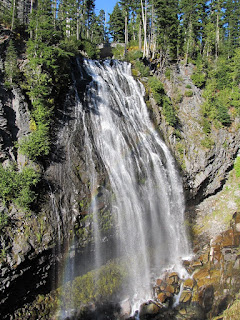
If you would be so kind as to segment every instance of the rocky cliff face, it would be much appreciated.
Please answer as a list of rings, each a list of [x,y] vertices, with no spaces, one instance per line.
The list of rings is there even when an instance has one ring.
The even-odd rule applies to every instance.
[[[78,270],[77,274],[88,271],[92,256],[91,242],[93,237],[92,230],[92,220],[91,209],[92,193],[90,181],[91,177],[87,172],[90,164],[86,162],[87,147],[83,130],[75,130],[84,125],[79,117],[75,114],[77,99],[83,95],[85,86],[89,79],[84,78],[80,81],[81,75],[75,74],[76,79],[75,88],[70,88],[65,103],[56,107],[55,118],[55,124],[52,131],[53,146],[50,158],[41,163],[35,164],[36,168],[42,173],[42,180],[38,187],[38,200],[28,213],[13,205],[6,207],[2,202],[0,208],[2,214],[6,214],[9,218],[10,223],[0,233],[1,240],[0,263],[1,268],[0,277],[0,295],[1,317],[8,319],[11,313],[24,304],[32,301],[37,294],[45,294],[58,285],[61,280],[65,259],[65,253],[69,246],[74,246],[74,255],[72,259],[76,260],[81,259],[87,261],[82,270]],[[18,164],[19,171],[28,161],[26,157],[17,153],[15,143],[30,131],[30,116],[27,99],[17,85],[8,90],[2,81],[0,85],[0,156],[1,162],[5,167],[12,161]],[[93,149],[93,163],[98,173],[98,186],[94,193],[98,200],[99,211],[103,220],[103,226],[108,232],[111,228],[109,203],[107,199],[112,196],[108,186],[108,177],[98,156]],[[72,70],[78,70],[75,64]]]
[[[203,101],[201,90],[194,85],[191,80],[191,75],[193,71],[193,65],[185,66],[181,63],[171,66],[171,74],[168,78],[162,74],[159,76],[164,85],[166,93],[176,105],[178,111],[177,113],[179,121],[177,132],[167,125],[159,113],[159,109],[152,100],[153,110],[153,118],[169,147],[180,165],[187,195],[187,200],[192,200],[196,203],[205,198],[217,192],[223,185],[236,157],[239,148],[240,138],[239,126],[240,120],[236,118],[231,126],[227,128],[221,127],[217,128],[212,125],[211,130],[211,134],[207,137],[203,130],[201,111],[201,105]],[[186,91],[191,92],[192,96],[186,96]]]

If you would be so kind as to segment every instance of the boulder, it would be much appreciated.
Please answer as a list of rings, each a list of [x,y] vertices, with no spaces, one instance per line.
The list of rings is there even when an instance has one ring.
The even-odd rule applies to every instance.
[[[120,314],[121,318],[125,318],[130,316],[131,312],[131,305],[129,299],[127,299],[125,300],[120,303],[120,307],[121,309]]]
[[[166,293],[164,292],[162,292],[158,294],[157,299],[162,303],[164,303],[167,299],[168,298]]]
[[[183,284],[183,288],[186,289],[192,290],[194,286],[194,280],[190,278],[188,279],[186,279]]]
[[[185,303],[183,304],[188,303],[188,305],[191,301],[192,296],[192,292],[187,290],[184,290],[181,294],[179,302],[181,303]]]
[[[146,303],[143,303],[140,307],[139,315],[139,319],[142,320],[147,319],[148,315],[149,316],[155,315],[159,313],[161,309],[162,308],[155,303],[151,301],[150,301]]]

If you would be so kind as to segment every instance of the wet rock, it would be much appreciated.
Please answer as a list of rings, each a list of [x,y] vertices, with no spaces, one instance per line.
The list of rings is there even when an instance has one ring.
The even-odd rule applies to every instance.
[[[192,296],[192,292],[190,291],[188,291],[184,290],[181,294],[180,299],[180,303],[182,303],[186,304],[186,303],[190,304]]]
[[[189,278],[190,279],[186,279],[183,284],[183,288],[186,289],[192,290],[194,286],[194,280]]]
[[[161,279],[157,279],[156,281],[156,285],[158,286],[162,286],[161,285],[163,282],[163,280]]]
[[[168,298],[166,293],[164,292],[162,292],[158,294],[157,299],[158,299],[160,303],[164,303],[167,299]]]
[[[140,306],[139,315],[139,319],[141,320],[145,320],[149,316],[155,315],[159,313],[161,309],[162,308],[155,303],[151,301],[150,301],[146,303],[145,303]]]
[[[131,305],[129,299],[127,299],[123,301],[120,304],[121,311],[120,312],[120,317],[124,319],[130,316],[131,312]]]
[[[165,289],[166,292],[169,293],[174,294],[175,292],[175,287],[172,285],[167,285]]]
[[[203,287],[200,292],[199,297],[201,305],[207,314],[211,309],[213,304],[214,296],[214,289],[213,285],[208,285],[210,286]]]

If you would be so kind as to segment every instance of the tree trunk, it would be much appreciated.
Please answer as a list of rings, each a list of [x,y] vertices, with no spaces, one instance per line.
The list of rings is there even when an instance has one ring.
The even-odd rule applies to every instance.
[[[219,1],[217,7],[217,12],[216,27],[216,31],[215,46],[215,58],[217,61],[218,56],[219,46],[219,37],[220,39],[219,34]]]
[[[30,16],[32,14],[33,10],[33,0],[31,0],[30,7]],[[30,30],[30,37],[32,40],[33,36],[33,32],[34,31]]]
[[[79,18],[80,10],[79,12],[79,7],[78,5],[77,12],[77,22],[76,33],[76,37],[78,41],[79,39],[80,29],[79,25],[80,23]]]
[[[13,0],[12,11],[12,18],[11,27],[11,31],[13,31],[15,18],[15,14],[16,0]]]
[[[127,10],[125,13],[125,57],[127,53],[128,38],[128,23]]]
[[[147,0],[145,0],[145,11],[144,8],[142,0],[141,1],[142,17],[143,26],[144,32],[144,44],[143,53],[143,57],[147,57],[148,56],[148,52],[147,35]]]
[[[139,42],[139,50],[142,50],[142,35],[141,24],[141,20],[139,23],[139,32],[138,36],[139,40],[138,38]]]
[[[189,50],[191,39],[192,30],[192,26],[191,17],[190,18],[188,29],[187,44],[186,53],[185,60],[185,64],[184,62],[185,66],[186,66],[188,62]]]

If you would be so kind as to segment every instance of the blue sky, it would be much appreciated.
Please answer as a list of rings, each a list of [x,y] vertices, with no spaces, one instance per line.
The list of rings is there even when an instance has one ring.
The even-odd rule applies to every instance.
[[[113,10],[113,8],[117,2],[117,0],[95,0],[95,11],[98,16],[100,10],[102,9],[107,12],[107,21],[108,19],[108,13],[111,13]]]

